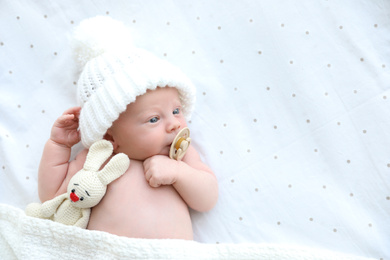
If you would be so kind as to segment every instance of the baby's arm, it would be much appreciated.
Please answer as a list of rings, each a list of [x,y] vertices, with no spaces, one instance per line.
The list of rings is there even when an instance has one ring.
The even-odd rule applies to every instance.
[[[81,107],[75,107],[67,110],[56,120],[52,128],[50,138],[45,145],[38,172],[38,188],[39,196],[42,202],[46,201],[53,198],[60,193],[59,192],[66,177],[69,169],[69,161],[71,153],[71,147],[80,141],[80,134],[78,130],[78,120]]]
[[[218,187],[217,180],[214,174],[201,160],[196,150],[191,145],[182,161],[177,161],[164,156],[157,155],[145,160],[144,165],[146,179],[152,187],[158,187],[161,185],[173,185],[176,190],[187,204],[191,208],[198,211],[207,211],[213,208],[217,201],[218,197]]]

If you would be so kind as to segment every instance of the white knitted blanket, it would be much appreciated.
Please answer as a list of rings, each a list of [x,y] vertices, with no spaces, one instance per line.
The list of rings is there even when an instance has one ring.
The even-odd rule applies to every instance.
[[[329,251],[288,245],[272,244],[204,244],[192,241],[176,240],[168,240],[134,239],[112,235],[104,232],[86,230],[49,221],[26,216],[22,210],[0,203],[0,259],[118,259],[236,259],[330,259],[366,259],[364,258]]]

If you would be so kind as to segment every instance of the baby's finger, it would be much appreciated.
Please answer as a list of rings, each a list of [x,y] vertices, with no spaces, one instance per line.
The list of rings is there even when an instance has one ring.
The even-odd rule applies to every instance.
[[[155,179],[157,178],[151,178],[149,181],[149,185],[152,187],[157,188],[161,186],[161,183],[157,180]]]
[[[66,125],[71,125],[75,123],[76,122],[78,122],[78,119],[74,116],[76,115],[70,114],[66,114],[68,115],[63,115],[58,118],[58,122],[61,124]]]
[[[148,171],[144,171],[145,173],[145,178],[147,182],[149,182],[151,178],[152,174]]]
[[[143,162],[144,172],[147,173],[145,172],[149,171],[150,165],[150,158],[148,158]]]
[[[81,108],[82,107],[77,106],[75,107],[73,107],[68,109],[64,111],[63,115],[69,114],[76,115],[74,116],[78,118],[80,114]]]
[[[81,108],[82,107],[74,107],[74,113],[72,113],[76,116],[74,117],[78,119],[80,118]]]
[[[149,169],[149,162],[147,158],[143,163],[145,178],[149,183],[149,181],[152,175]]]

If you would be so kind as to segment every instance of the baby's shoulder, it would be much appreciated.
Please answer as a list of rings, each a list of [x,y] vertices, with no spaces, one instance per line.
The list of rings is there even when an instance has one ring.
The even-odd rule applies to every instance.
[[[87,155],[89,150],[85,148],[83,149],[76,155],[75,160],[75,161],[79,160],[77,161],[81,161],[85,162]]]
[[[88,149],[85,149],[81,150],[69,164],[68,173],[69,176],[72,176],[76,173],[83,168],[88,153]]]
[[[82,169],[84,164],[86,160],[87,155],[89,150],[87,149],[83,149],[76,155],[74,159],[71,163],[73,164],[80,170]]]

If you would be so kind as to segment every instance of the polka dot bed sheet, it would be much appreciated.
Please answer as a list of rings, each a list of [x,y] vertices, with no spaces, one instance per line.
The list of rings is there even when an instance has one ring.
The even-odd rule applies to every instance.
[[[68,36],[81,20],[98,15],[106,15],[122,21],[134,30],[134,43],[181,68],[197,86],[197,101],[195,111],[188,124],[191,131],[192,142],[205,162],[214,170],[219,183],[219,200],[215,208],[205,213],[191,211],[195,240],[207,244],[240,243],[276,243],[306,246],[379,259],[390,259],[390,251],[390,86],[390,2],[381,0],[363,1],[304,0],[300,1],[267,0],[263,1],[159,1],[152,4],[144,1],[61,1],[46,3],[22,0],[0,2],[0,203],[23,209],[28,203],[39,201],[37,191],[37,171],[43,147],[55,119],[66,109],[77,104],[75,91],[77,79]]]

